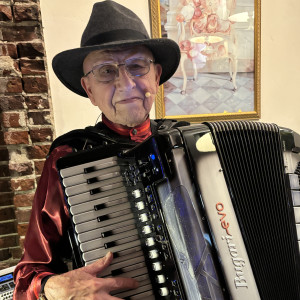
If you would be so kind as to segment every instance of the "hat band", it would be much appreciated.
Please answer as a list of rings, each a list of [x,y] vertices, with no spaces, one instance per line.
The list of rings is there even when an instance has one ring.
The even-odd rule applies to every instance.
[[[105,33],[102,33],[98,35],[92,37],[86,41],[81,43],[81,47],[88,46],[100,45],[105,43],[109,43],[113,42],[131,40],[141,40],[148,39],[150,38],[146,35],[134,30],[126,29],[118,29],[120,30],[116,30]]]

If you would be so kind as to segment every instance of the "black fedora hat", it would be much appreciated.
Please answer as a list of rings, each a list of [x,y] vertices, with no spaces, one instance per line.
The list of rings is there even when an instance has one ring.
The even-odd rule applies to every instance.
[[[56,75],[65,86],[74,92],[82,96],[87,97],[85,92],[81,85],[81,78],[83,75],[83,62],[85,58],[91,51],[111,48],[123,46],[134,46],[143,45],[150,49],[156,62],[162,65],[162,74],[160,80],[160,85],[168,80],[175,72],[178,66],[180,59],[180,51],[177,43],[170,39],[161,38],[155,39],[150,39],[143,23],[137,15],[125,7],[111,0],[107,0],[101,2],[95,3],[88,23],[83,33],[80,48],[73,49],[64,51],[58,54],[53,58],[52,65],[54,71]]]

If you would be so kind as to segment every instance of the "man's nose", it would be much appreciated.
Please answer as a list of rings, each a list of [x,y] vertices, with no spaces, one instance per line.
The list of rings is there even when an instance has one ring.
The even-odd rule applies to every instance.
[[[118,73],[115,80],[117,86],[122,88],[123,87],[131,88],[135,86],[136,86],[136,84],[134,80],[134,76],[133,76],[126,70],[125,65],[126,64],[121,64],[118,69]]]

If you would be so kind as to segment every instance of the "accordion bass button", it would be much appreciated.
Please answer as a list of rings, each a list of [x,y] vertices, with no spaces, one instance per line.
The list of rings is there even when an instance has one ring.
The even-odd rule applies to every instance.
[[[135,204],[135,205],[138,210],[143,210],[145,207],[145,205],[143,201],[140,201]]]
[[[158,251],[154,249],[154,250],[149,251],[149,258],[154,259],[158,257],[159,256]]]
[[[139,215],[139,218],[141,222],[145,222],[149,220],[148,215],[147,213],[142,213],[144,214]]]
[[[169,290],[165,287],[161,288],[160,287],[159,294],[162,296],[168,296],[169,294]]]
[[[145,240],[145,244],[149,247],[153,246],[155,243],[155,241],[153,237],[150,237]]]
[[[152,264],[152,267],[154,271],[160,271],[162,269],[162,265],[161,262],[156,262]]]
[[[132,190],[132,194],[134,197],[136,199],[141,197],[141,190],[137,189],[133,191]]]
[[[151,226],[147,225],[145,226],[144,226],[142,230],[144,234],[149,234],[153,231],[152,230]]]
[[[166,280],[164,275],[160,274],[161,275],[157,275],[156,279],[157,283],[162,284],[163,282],[164,284]]]

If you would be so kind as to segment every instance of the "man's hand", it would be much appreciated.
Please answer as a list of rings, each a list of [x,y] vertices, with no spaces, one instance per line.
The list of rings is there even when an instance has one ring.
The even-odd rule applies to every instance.
[[[48,300],[64,300],[68,299],[77,300],[87,299],[100,300],[115,300],[120,299],[110,295],[109,293],[114,290],[123,289],[133,289],[138,287],[138,284],[136,280],[129,278],[123,278],[119,277],[111,278],[97,278],[96,275],[100,273],[108,267],[113,259],[113,255],[110,251],[105,257],[88,266],[73,270],[63,274],[50,277],[44,288],[45,295]]]

